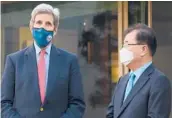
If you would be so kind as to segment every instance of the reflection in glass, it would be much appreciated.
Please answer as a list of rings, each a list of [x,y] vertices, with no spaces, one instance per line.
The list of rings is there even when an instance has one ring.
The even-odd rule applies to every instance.
[[[113,14],[112,11],[104,11],[93,16],[92,25],[93,27],[89,29],[83,29],[82,33],[82,37],[79,43],[79,47],[81,48],[81,52],[82,56],[84,56],[86,61],[90,61],[88,60],[89,56],[89,53],[92,53],[91,58],[92,59],[91,63],[96,65],[101,73],[101,75],[96,75],[96,80],[94,83],[94,89],[89,96],[89,104],[94,108],[98,105],[107,105],[109,102],[111,97],[112,87],[111,89],[112,82],[111,84],[112,80],[111,79],[117,80],[118,76],[116,72],[117,72],[117,43],[118,45],[117,38],[117,14]],[[92,45],[90,48],[92,48],[91,52],[88,51],[89,47],[88,46],[90,42]]]
[[[141,23],[148,24],[148,2],[142,1],[138,2],[140,1],[129,1],[128,4],[128,17],[129,21],[128,19],[129,25],[131,25],[137,23]]]

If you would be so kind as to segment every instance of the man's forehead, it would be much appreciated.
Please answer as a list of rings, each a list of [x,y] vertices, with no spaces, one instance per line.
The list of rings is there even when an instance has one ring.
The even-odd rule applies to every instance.
[[[132,31],[125,36],[124,39],[124,43],[131,42],[135,42],[136,40],[136,36],[138,32],[139,31],[133,30],[135,31]]]
[[[51,20],[39,19],[35,19],[35,21],[48,22],[54,22]]]
[[[35,21],[39,21],[37,20],[42,21],[52,22],[54,20],[52,15],[50,14],[39,14],[35,16]]]

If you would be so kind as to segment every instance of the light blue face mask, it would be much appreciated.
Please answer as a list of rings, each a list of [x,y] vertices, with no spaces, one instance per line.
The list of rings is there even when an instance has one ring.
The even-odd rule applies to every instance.
[[[53,38],[53,36],[54,32],[52,31],[48,31],[43,28],[33,28],[32,31],[32,35],[37,44],[40,48],[44,48],[45,47],[50,43]]]

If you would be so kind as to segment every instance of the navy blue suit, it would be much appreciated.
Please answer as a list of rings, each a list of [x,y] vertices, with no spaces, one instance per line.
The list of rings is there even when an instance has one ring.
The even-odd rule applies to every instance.
[[[112,99],[111,102],[108,107],[106,118],[169,118],[170,113],[171,109],[171,87],[170,82],[166,76],[151,64],[143,73],[140,77],[138,81],[136,83],[128,96],[124,102],[123,102],[125,90],[129,78],[129,74],[128,74],[123,77],[121,77],[117,85]]]
[[[85,106],[81,76],[78,62],[76,56],[61,49],[59,49],[52,45],[51,49],[49,65],[48,80],[45,101],[43,104],[41,102],[38,83],[38,77],[37,68],[36,55],[34,46],[29,47],[15,53],[8,55],[7,57],[1,85],[2,86],[1,103],[1,114],[2,118],[82,118],[85,110]]]

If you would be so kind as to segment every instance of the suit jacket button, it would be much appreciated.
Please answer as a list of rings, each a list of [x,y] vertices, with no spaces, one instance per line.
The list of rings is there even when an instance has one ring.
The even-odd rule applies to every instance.
[[[44,108],[41,107],[40,110],[41,112],[44,111]]]

